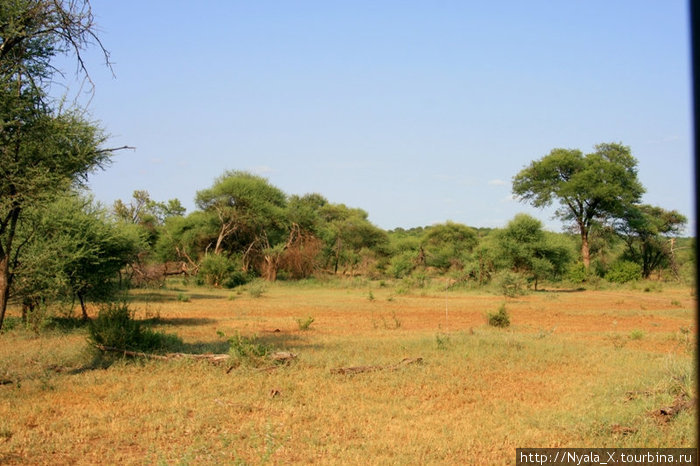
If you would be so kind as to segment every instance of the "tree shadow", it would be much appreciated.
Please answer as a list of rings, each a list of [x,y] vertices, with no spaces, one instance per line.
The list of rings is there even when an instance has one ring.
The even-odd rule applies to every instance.
[[[166,325],[171,326],[197,326],[213,324],[219,321],[209,318],[172,318],[155,317],[151,318],[143,319],[139,321],[150,326]]]
[[[586,288],[580,287],[579,288],[565,289],[542,289],[534,290],[535,293],[545,293],[543,294],[550,293],[554,294],[559,293],[577,293],[586,291]]]

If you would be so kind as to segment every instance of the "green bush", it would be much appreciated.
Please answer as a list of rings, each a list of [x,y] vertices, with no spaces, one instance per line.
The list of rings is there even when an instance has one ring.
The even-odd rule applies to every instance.
[[[566,276],[568,280],[572,283],[577,284],[581,284],[585,282],[588,278],[588,274],[584,264],[580,262],[575,262],[577,263],[573,263],[568,267]]]
[[[405,251],[398,255],[392,257],[388,271],[391,276],[395,278],[402,278],[408,276],[414,268],[414,264],[415,252],[411,251]]]
[[[199,272],[206,284],[211,286],[232,288],[247,283],[247,276],[241,271],[240,262],[234,258],[227,257],[223,255],[209,254],[202,261]]]
[[[519,274],[509,271],[505,271],[498,274],[496,281],[496,283],[502,294],[507,297],[516,297],[525,294],[525,284],[523,279]]]
[[[510,326],[510,318],[505,306],[504,302],[499,308],[498,312],[494,313],[488,313],[488,324],[491,326],[501,328],[505,328]]]
[[[257,337],[246,337],[236,333],[235,336],[229,339],[230,346],[229,353],[234,366],[247,365],[258,366],[265,363],[268,355],[272,350],[270,346],[259,341]]]
[[[296,320],[298,324],[299,330],[304,331],[309,330],[311,325],[315,320],[313,317],[310,316],[305,319],[298,318]]]
[[[143,326],[142,322],[135,320],[133,314],[126,303],[109,303],[100,310],[97,317],[90,322],[88,338],[91,344],[124,350],[147,352],[157,352],[182,345],[182,341],[177,336],[154,331]]]
[[[642,269],[640,265],[634,262],[626,261],[618,261],[612,265],[605,275],[605,279],[611,282],[618,283],[626,283],[632,281],[641,279]]]

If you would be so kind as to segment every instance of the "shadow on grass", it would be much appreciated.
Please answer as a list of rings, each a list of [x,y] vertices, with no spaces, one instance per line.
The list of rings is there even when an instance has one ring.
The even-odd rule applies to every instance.
[[[187,297],[189,301],[194,300],[217,299],[226,299],[226,297],[219,294],[210,293],[180,293],[170,290],[165,290],[161,291],[153,291],[133,293],[128,296],[127,301],[133,303],[145,302],[152,303],[157,303],[183,301],[179,295],[183,295]]]
[[[571,289],[542,289],[534,290],[535,293],[575,293],[582,292],[586,291],[586,288],[580,287],[579,288]]]
[[[151,326],[163,325],[176,326],[199,326],[217,323],[217,320],[208,318],[170,318],[154,317],[140,320],[143,324]]]

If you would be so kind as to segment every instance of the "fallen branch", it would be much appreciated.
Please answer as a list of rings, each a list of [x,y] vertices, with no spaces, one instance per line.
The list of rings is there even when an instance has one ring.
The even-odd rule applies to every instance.
[[[121,354],[132,357],[141,357],[149,359],[163,360],[184,359],[188,359],[205,360],[212,363],[217,364],[223,361],[229,360],[231,358],[229,354],[214,354],[210,353],[204,354],[178,353],[172,353],[158,354],[139,352],[101,345],[95,345],[95,347],[104,352],[112,352]],[[286,364],[298,356],[294,353],[283,351],[279,351],[270,354],[269,357],[272,361],[278,364]]]
[[[387,370],[396,370],[402,367],[413,364],[422,363],[423,359],[421,356],[416,358],[405,358],[398,363],[393,365],[377,366],[379,365],[369,366],[362,366],[346,367],[336,368],[329,370],[333,374],[354,374]]]
[[[201,354],[179,353],[172,353],[158,354],[139,352],[101,345],[95,345],[95,347],[104,352],[111,352],[123,354],[123,355],[133,357],[141,357],[149,359],[164,360],[183,359],[191,359],[206,360],[213,363],[218,363],[226,360],[231,357],[227,354]]]

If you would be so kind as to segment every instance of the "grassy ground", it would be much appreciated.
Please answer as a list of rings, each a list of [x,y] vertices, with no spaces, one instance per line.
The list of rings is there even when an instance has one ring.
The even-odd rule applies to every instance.
[[[280,284],[229,291],[173,286],[167,289],[133,292],[131,307],[155,329],[179,335],[183,340],[180,350],[199,353],[228,351],[232,335],[257,336],[260,343],[299,354],[296,362],[270,371],[244,364],[236,368],[199,361],[119,360],[109,363],[97,359],[86,343],[86,328],[63,325],[39,335],[19,327],[0,336],[0,463],[65,464],[259,464],[263,463],[380,464],[514,464],[516,447],[696,447],[696,407],[688,402],[696,397],[694,298],[688,288],[539,292],[506,300],[511,326],[505,330],[487,326],[485,315],[502,305],[504,297],[473,292],[422,291],[398,294],[390,284],[354,287]],[[422,363],[354,375],[332,373],[334,368],[353,366],[391,366],[406,358],[422,357]],[[660,409],[682,405],[677,415],[665,416]],[[300,329],[312,317],[308,330]]]

